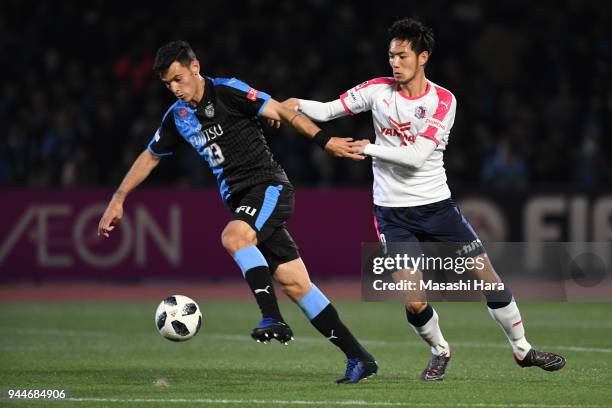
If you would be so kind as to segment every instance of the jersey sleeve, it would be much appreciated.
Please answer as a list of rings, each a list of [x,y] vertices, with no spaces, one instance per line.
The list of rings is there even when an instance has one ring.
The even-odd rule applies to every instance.
[[[339,99],[326,103],[315,101],[299,99],[298,111],[302,112],[312,120],[320,122],[325,122],[344,116],[348,114],[343,107]]]
[[[156,131],[148,145],[147,150],[153,155],[159,157],[163,157],[172,155],[179,145],[182,139],[177,130],[174,120],[172,109],[165,114],[160,127]]]
[[[259,116],[264,108],[271,98],[269,94],[258,90],[235,78],[229,79],[219,79],[215,80],[215,84],[225,88],[223,93],[221,93],[222,97],[227,104],[241,113],[248,117]]]
[[[398,165],[407,166],[418,168],[422,167],[432,153],[436,148],[436,144],[424,138],[417,138],[414,142],[402,147],[397,147],[385,146],[374,144],[365,145],[364,154],[384,160]]]
[[[439,101],[435,111],[430,117],[429,115],[423,120],[426,126],[425,130],[419,133],[418,135],[430,139],[438,145],[442,139],[450,134],[450,131],[454,123],[457,103],[455,98],[449,91],[436,87]]]
[[[371,110],[374,100],[374,96],[380,85],[389,85],[395,82],[392,78],[382,77],[384,78],[375,78],[364,82],[350,89],[344,93],[339,98],[346,112],[351,115]]]

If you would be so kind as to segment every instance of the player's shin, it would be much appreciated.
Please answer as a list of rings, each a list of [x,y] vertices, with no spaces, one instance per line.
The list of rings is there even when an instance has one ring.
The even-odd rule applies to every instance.
[[[502,328],[512,347],[513,352],[518,359],[523,359],[527,354],[531,348],[531,346],[525,337],[525,332],[521,315],[516,303],[513,299],[506,304],[498,302],[488,302],[488,310],[490,315]]]
[[[264,257],[256,246],[252,245],[240,249],[233,254],[234,259],[239,266],[242,272],[244,277],[252,291],[260,309],[263,318],[273,318],[279,321],[284,321],[280,312],[277,301],[271,276],[267,262]]]
[[[348,358],[353,358],[369,360],[373,360],[373,358],[360,344],[340,319],[338,314],[335,308],[323,293],[313,284],[307,293],[298,302],[298,304],[313,326],[325,337],[344,352]]]
[[[439,356],[442,355],[449,355],[449,347],[448,343],[443,336],[439,324],[439,319],[437,313],[429,303],[424,310],[414,315],[410,310],[406,309],[406,316],[409,323],[413,329],[426,343],[430,345],[432,354]]]

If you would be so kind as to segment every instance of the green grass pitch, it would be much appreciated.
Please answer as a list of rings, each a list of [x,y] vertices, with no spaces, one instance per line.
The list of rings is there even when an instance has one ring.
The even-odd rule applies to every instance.
[[[180,344],[167,341],[157,334],[154,323],[155,302],[121,303],[97,303],[1,304],[0,323],[0,406],[15,407],[175,407],[221,406],[226,407],[274,406],[355,407],[458,407],[567,408],[612,406],[612,303],[524,303],[520,305],[529,340],[537,347],[564,354],[568,364],[561,372],[547,373],[537,368],[521,369],[513,361],[509,347],[501,331],[488,315],[484,303],[436,303],[444,333],[454,351],[445,382],[424,384],[416,379],[429,358],[429,350],[407,325],[400,304],[388,303],[336,302],[341,317],[377,358],[380,365],[379,375],[357,385],[336,386],[333,382],[344,370],[343,355],[312,328],[296,306],[287,302],[282,303],[283,314],[294,330],[296,339],[288,347],[275,343],[264,345],[252,341],[248,335],[259,318],[254,302],[210,302],[197,298],[204,315],[204,328],[194,339]],[[68,400],[44,401],[8,400],[8,389],[65,389]]]

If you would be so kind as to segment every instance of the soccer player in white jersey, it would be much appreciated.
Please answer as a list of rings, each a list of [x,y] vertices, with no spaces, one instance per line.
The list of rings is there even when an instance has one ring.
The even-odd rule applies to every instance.
[[[324,121],[371,110],[376,138],[375,143],[365,140],[353,141],[353,153],[371,156],[374,177],[373,192],[376,229],[381,242],[413,242],[434,241],[460,243],[471,250],[468,255],[475,256],[484,253],[484,249],[476,234],[451,197],[444,168],[443,158],[455,118],[457,100],[451,92],[426,78],[425,67],[432,53],[434,42],[433,31],[416,19],[404,19],[394,22],[389,30],[389,45],[388,56],[393,76],[372,79],[352,88],[333,101],[325,103],[315,101],[292,98],[283,103],[317,121]],[[537,366],[547,371],[557,371],[565,365],[565,359],[557,354],[535,350],[526,339],[521,315],[511,293],[507,289],[495,294],[485,293],[489,313],[500,325],[509,341],[516,361],[520,367]],[[431,348],[433,355],[420,378],[427,381],[443,380],[446,367],[451,357],[451,350],[441,331],[438,315],[428,302],[406,298],[406,318],[414,330]],[[501,283],[487,257],[484,273]]]

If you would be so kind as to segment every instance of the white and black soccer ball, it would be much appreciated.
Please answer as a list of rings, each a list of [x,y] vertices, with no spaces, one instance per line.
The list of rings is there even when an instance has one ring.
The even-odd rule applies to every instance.
[[[196,335],[200,329],[202,324],[202,315],[199,307],[196,302],[187,296],[179,295],[173,295],[163,300],[159,305],[155,314],[155,320],[158,331],[164,337],[173,341],[184,341],[189,339]]]

